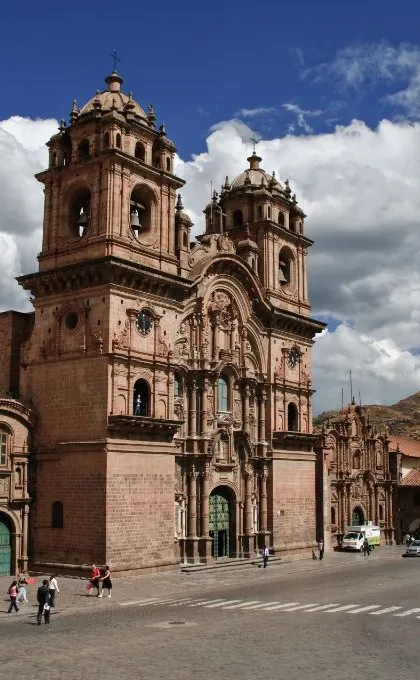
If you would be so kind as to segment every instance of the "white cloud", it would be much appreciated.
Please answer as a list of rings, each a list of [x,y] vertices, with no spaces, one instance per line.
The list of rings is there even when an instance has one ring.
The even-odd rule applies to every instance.
[[[252,109],[242,108],[233,115],[246,118],[257,117],[264,115],[276,113],[277,109],[274,107],[261,107]]]
[[[333,61],[309,68],[304,71],[304,76],[311,75],[320,80],[334,80],[337,84],[359,90],[362,86],[373,85],[380,81],[386,82],[388,86],[395,82],[401,88],[383,98],[387,102],[401,109],[410,118],[417,119],[420,114],[420,47],[406,43],[402,43],[396,47],[384,42],[373,44],[365,44],[347,47],[338,51]]]
[[[302,109],[299,105],[292,103],[284,103],[282,106],[285,110],[296,115],[297,119],[297,127],[303,130],[305,133],[310,134],[313,132],[313,128],[309,124],[307,121],[307,118],[320,116],[323,112],[319,109],[315,110]],[[292,134],[295,130],[295,126],[290,124],[288,132]]]
[[[34,178],[34,174],[46,167],[48,154],[45,143],[57,128],[57,122],[52,120],[33,120],[15,116],[0,123],[0,193],[2,200],[0,215],[0,309],[15,308],[28,310],[27,296],[13,278],[25,272],[35,271],[35,255],[40,250],[42,231],[43,207],[43,196],[42,187]]]
[[[336,406],[348,371],[352,368],[356,392],[360,389],[364,401],[391,403],[420,388],[420,358],[408,351],[420,345],[420,270],[418,262],[420,247],[419,217],[420,213],[420,124],[396,123],[384,120],[373,130],[359,120],[326,134],[290,136],[281,139],[261,140],[258,146],[264,168],[282,178],[289,177],[300,204],[307,213],[306,232],[316,242],[309,254],[311,297],[314,315],[331,315],[343,323],[333,332],[324,333],[314,348],[314,385],[317,390],[314,401],[316,411]],[[2,210],[0,214],[0,308],[25,309],[25,299],[13,277],[23,272],[37,271],[36,254],[40,249],[43,193],[33,174],[46,166],[47,154],[44,142],[56,129],[56,121],[31,121],[16,118],[0,123],[0,192],[2,196]],[[203,210],[210,197],[210,181],[217,190],[228,175],[231,180],[247,166],[246,158],[250,154],[252,130],[240,120],[222,122],[212,128],[207,140],[208,149],[187,162],[177,159],[176,172],[188,181],[182,192],[183,202],[195,223],[195,234],[203,228]]]

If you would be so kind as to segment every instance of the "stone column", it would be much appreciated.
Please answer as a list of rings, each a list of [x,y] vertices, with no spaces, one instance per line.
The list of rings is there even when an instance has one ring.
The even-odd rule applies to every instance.
[[[250,407],[249,403],[250,391],[248,385],[245,385],[243,393],[243,428],[246,433],[250,434],[250,413],[249,411]]]
[[[204,436],[207,434],[207,423],[208,413],[207,394],[208,382],[205,377],[203,380],[202,392],[201,407],[201,435]]]
[[[23,569],[27,569],[28,559],[28,524],[29,506],[25,505],[22,512],[22,534],[21,551],[21,555],[19,556],[22,561],[23,565]]]
[[[258,401],[258,428],[259,426],[258,435],[258,439],[260,443],[265,443],[265,412],[266,394],[264,389],[260,395]]]
[[[191,385],[190,392],[190,433],[189,431],[190,436],[195,437],[197,433],[197,398],[196,389],[197,389],[195,380],[193,380]]]
[[[197,473],[194,471],[189,473],[188,480],[188,537],[196,537],[197,529],[197,492],[196,487]]]
[[[266,469],[264,469],[260,477],[260,532],[267,532],[267,477],[268,477]]]
[[[246,470],[245,475],[245,513],[244,534],[249,535],[252,530],[252,505],[251,501],[252,485],[252,473]]]

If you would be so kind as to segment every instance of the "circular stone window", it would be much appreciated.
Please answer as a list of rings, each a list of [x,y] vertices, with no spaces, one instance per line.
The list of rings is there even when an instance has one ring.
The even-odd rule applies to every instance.
[[[79,319],[78,314],[75,312],[71,312],[65,316],[65,325],[68,330],[73,330],[77,327]]]
[[[143,335],[147,335],[150,331],[152,327],[153,321],[151,314],[146,310],[142,310],[136,317],[136,327],[138,331]]]

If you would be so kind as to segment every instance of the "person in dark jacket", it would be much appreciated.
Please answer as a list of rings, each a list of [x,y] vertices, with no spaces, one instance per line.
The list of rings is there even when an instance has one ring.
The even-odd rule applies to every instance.
[[[49,581],[44,578],[42,586],[39,587],[37,593],[38,608],[37,619],[37,624],[41,626],[42,618],[43,613],[44,615],[45,624],[50,624],[50,594]]]

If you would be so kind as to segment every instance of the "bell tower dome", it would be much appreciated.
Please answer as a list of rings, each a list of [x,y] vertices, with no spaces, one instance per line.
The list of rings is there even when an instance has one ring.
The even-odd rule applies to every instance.
[[[39,256],[40,271],[103,257],[117,257],[174,274],[179,273],[179,258],[176,240],[175,210],[176,192],[185,183],[173,173],[175,146],[167,137],[164,124],[156,131],[156,116],[153,106],[149,106],[147,112],[134,100],[131,92],[127,94],[122,91],[123,79],[115,70],[105,79],[107,89],[98,92],[80,109],[74,99],[68,125],[62,119],[58,133],[49,140],[49,168],[36,176],[45,186],[45,209],[42,251]]]

